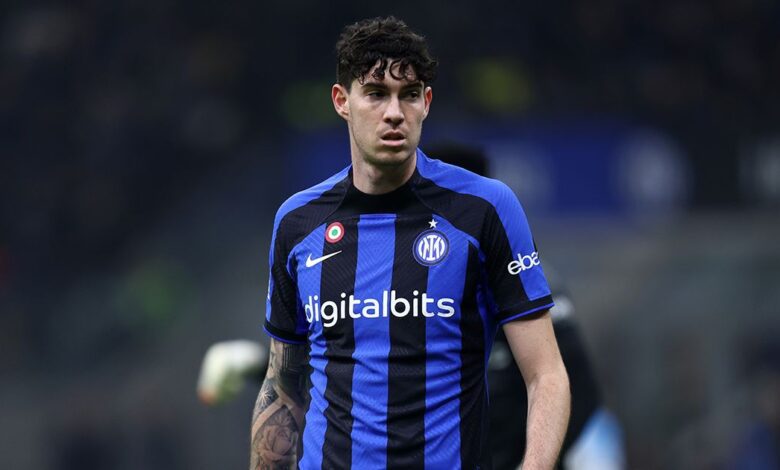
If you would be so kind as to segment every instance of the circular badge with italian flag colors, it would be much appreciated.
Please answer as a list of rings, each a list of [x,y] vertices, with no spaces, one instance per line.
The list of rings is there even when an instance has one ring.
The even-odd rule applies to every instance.
[[[338,222],[333,222],[327,227],[325,237],[327,242],[331,243],[335,243],[341,240],[344,235],[344,228],[342,224]]]

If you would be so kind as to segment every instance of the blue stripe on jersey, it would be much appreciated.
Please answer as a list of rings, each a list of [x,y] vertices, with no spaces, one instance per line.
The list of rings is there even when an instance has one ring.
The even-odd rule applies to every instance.
[[[516,196],[509,187],[500,181],[480,176],[459,167],[428,158],[422,151],[417,149],[417,166],[419,174],[440,186],[462,194],[466,194],[482,198],[490,203],[495,209],[503,225],[511,247],[514,254],[530,255],[535,249],[534,244],[525,214]],[[537,269],[531,269],[520,272],[519,276],[529,300],[534,300],[551,294],[540,265]],[[520,238],[519,234],[525,234]],[[507,263],[513,260],[507,259]]]
[[[274,252],[279,226],[283,218],[292,211],[320,197],[322,194],[331,189],[348,175],[351,165],[326,180],[314,186],[299,192],[287,199],[279,208],[275,216],[269,255],[269,266],[273,266],[274,260]],[[266,305],[266,321],[269,321],[271,316],[271,304],[270,295],[274,288],[273,281],[273,277],[269,274],[268,295]]]
[[[528,310],[522,312],[508,317],[500,321],[499,324],[502,325],[519,318],[537,312],[551,308],[555,305],[553,302]]]
[[[351,436],[352,442],[352,468],[386,468],[387,426],[388,358],[390,350],[389,317],[375,318],[359,318],[354,320],[355,351],[353,355],[355,362],[353,381],[353,406],[352,413],[354,420]],[[358,224],[358,251],[355,290],[355,299],[381,299],[383,292],[391,289],[393,271],[385,268],[393,265],[394,251],[387,248],[395,246],[395,215],[362,215]]]
[[[460,357],[461,335],[460,328],[461,304],[468,257],[468,245],[473,238],[458,230],[441,217],[433,216],[438,223],[437,228],[446,235],[450,243],[449,253],[444,261],[429,268],[428,279],[427,296],[438,299],[448,297],[455,299],[455,314],[449,318],[434,317],[426,325],[427,362],[426,367],[425,456],[425,468],[436,469],[444,468],[453,469],[460,468],[461,445],[459,432],[452,432],[459,429],[461,365]]]
[[[271,332],[268,327],[266,323],[263,327],[266,334],[271,337],[278,341],[285,342],[283,343],[300,344],[296,342],[291,342],[289,339],[283,338],[278,335]]]
[[[321,468],[322,460],[322,445],[327,426],[324,412],[328,404],[323,395],[328,381],[324,372],[327,361],[325,354],[326,345],[322,330],[322,322],[312,322],[310,328],[310,359],[312,388],[309,390],[310,402],[305,418],[305,426],[303,436],[303,454],[298,466],[303,469],[316,468]],[[309,268],[300,270],[298,276],[299,300],[305,307],[309,301],[308,297],[318,293],[321,279],[322,262]],[[307,256],[310,252],[313,259],[322,256],[326,225],[324,224],[315,230],[293,249],[293,254],[299,250]]]

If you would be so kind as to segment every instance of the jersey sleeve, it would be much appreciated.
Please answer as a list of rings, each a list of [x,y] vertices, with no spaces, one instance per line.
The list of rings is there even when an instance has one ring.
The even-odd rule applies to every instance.
[[[306,334],[308,327],[304,313],[298,301],[298,291],[294,275],[295,269],[290,255],[291,247],[290,239],[291,233],[279,211],[276,217],[269,255],[269,279],[264,330],[272,337],[284,342],[298,344],[305,344],[307,340]]]
[[[503,183],[497,182],[495,196],[491,202],[493,210],[487,212],[482,234],[481,246],[484,253],[489,292],[497,322],[503,324],[531,313],[547,309],[553,306],[551,293],[541,265],[540,256],[534,241],[524,212],[515,194]]]

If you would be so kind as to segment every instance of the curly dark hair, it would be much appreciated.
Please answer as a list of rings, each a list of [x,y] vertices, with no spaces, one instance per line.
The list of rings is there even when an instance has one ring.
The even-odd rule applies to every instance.
[[[385,72],[389,68],[391,76],[398,80],[409,79],[414,72],[418,79],[427,84],[435,80],[438,63],[430,54],[424,37],[415,33],[402,21],[392,16],[368,19],[346,26],[342,32],[336,45],[337,59],[337,82],[349,90],[354,79],[362,84],[371,68],[379,61],[379,65],[372,74],[373,79],[383,80]]]

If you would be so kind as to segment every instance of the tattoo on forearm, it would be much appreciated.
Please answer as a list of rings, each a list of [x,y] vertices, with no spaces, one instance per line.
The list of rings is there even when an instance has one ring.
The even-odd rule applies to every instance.
[[[278,400],[279,396],[273,386],[270,383],[269,386],[263,386],[260,391],[255,406],[253,414],[253,421],[256,420],[259,415],[263,410],[267,409],[270,404]]]
[[[302,372],[306,353],[303,346],[288,344],[273,340],[271,344],[268,371],[258,396],[253,413],[250,469],[283,469],[296,468],[301,429],[303,418],[303,401]]]
[[[286,406],[282,406],[269,416],[267,420],[261,424],[254,436],[252,444],[253,452],[253,461],[251,465],[251,469],[284,469],[295,468],[296,462],[296,450],[299,437],[299,431],[292,414]]]
[[[271,358],[275,359],[274,368],[278,371],[285,371],[293,373],[301,373],[303,366],[303,362],[305,351],[303,347],[295,345],[278,342],[275,342],[271,352]]]
[[[306,352],[304,348],[305,347],[278,342],[274,342],[271,352],[270,361],[273,361],[274,376],[278,381],[280,388],[293,399],[302,404],[302,396],[301,396],[303,372]]]

